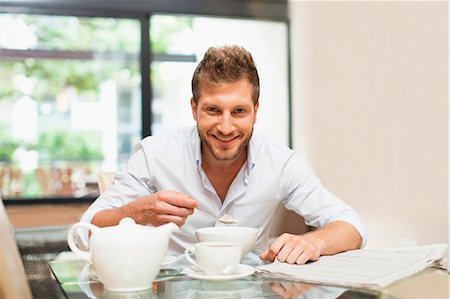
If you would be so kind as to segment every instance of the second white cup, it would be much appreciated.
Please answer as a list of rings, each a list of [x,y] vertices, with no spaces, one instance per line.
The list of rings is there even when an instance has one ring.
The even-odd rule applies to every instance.
[[[225,275],[234,273],[238,267],[241,257],[241,245],[237,243],[227,242],[200,242],[195,245],[195,248],[186,248],[185,253],[186,259],[195,266],[199,270],[212,275]],[[191,257],[191,253],[195,253],[196,261]]]

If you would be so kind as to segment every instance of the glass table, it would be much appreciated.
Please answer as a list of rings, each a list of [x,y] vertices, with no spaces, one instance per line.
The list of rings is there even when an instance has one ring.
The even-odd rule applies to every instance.
[[[413,294],[415,298],[448,298],[448,272],[429,268],[413,276],[379,290],[351,289],[322,285],[318,285],[267,278],[255,274],[240,279],[220,282],[197,280],[183,274],[183,268],[188,265],[183,256],[179,256],[174,263],[164,266],[150,288],[146,291],[127,293],[110,292],[104,289],[96,274],[93,266],[83,260],[69,259],[56,260],[49,262],[49,266],[55,278],[60,285],[67,298],[152,298],[278,298],[339,298],[343,299],[362,298],[368,299],[373,298],[412,298],[409,294]],[[243,263],[257,266],[263,263],[255,259],[243,260]]]

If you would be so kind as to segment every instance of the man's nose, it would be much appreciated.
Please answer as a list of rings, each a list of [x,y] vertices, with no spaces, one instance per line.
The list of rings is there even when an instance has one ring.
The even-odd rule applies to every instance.
[[[233,120],[230,113],[223,113],[220,118],[220,119],[217,129],[224,135],[228,135],[233,132]]]

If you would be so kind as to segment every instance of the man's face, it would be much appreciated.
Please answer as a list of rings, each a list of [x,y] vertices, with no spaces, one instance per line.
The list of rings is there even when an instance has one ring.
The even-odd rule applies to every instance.
[[[194,119],[197,121],[197,126],[202,144],[202,153],[208,157],[210,153],[216,160],[225,161],[237,159],[248,144],[253,132],[253,126],[256,121],[256,117],[258,105],[253,103],[252,96],[253,86],[244,78],[236,82],[214,86],[201,86],[200,91],[200,98],[197,104],[191,99],[191,106]],[[203,152],[207,149],[208,153]]]

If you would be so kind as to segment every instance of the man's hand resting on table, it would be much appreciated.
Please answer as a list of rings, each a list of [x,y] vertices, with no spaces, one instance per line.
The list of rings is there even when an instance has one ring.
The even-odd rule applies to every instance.
[[[268,260],[272,263],[276,259],[281,262],[285,262],[291,264],[304,264],[308,261],[315,261],[319,259],[320,255],[320,251],[317,245],[313,244],[307,237],[300,235],[296,235],[285,233],[276,239],[276,240],[267,250],[260,254],[260,258],[264,260]]]
[[[314,231],[301,235],[295,235],[286,233],[281,235],[267,250],[260,254],[260,258],[272,262],[276,259],[281,262],[285,262],[291,264],[304,264],[309,261],[315,261],[319,259],[320,255],[329,255],[353,249],[360,248],[362,241],[360,234],[352,224],[344,221],[337,220],[327,224],[323,227]]]
[[[138,224],[149,224],[157,226],[167,223],[172,222],[181,227],[185,222],[188,216],[192,215],[196,207],[198,207],[198,202],[193,199],[188,195],[177,191],[167,191],[163,190],[147,196],[138,199],[118,208],[110,210],[104,210],[96,213],[91,222],[99,227],[115,225],[124,217],[132,217]]]

